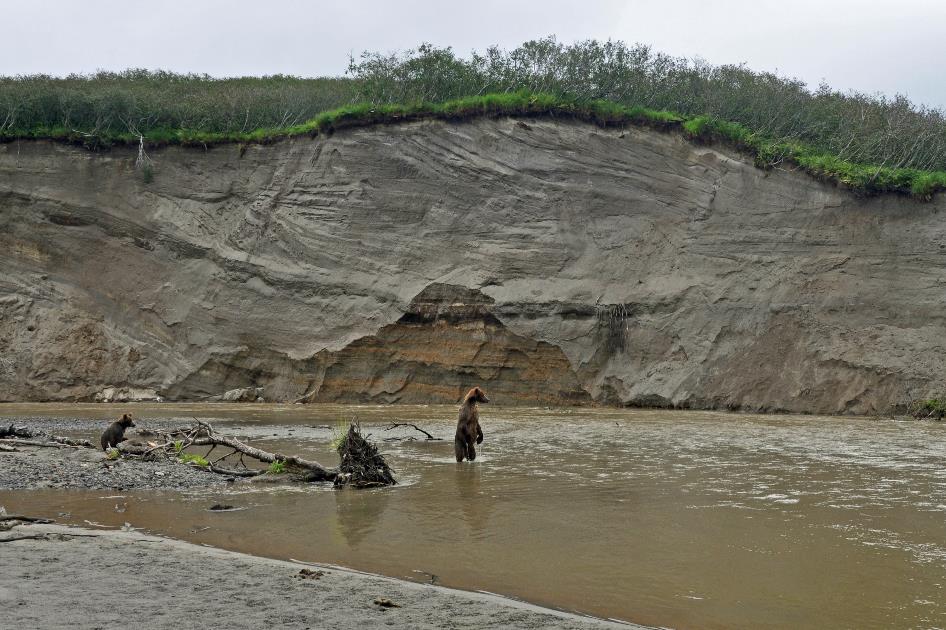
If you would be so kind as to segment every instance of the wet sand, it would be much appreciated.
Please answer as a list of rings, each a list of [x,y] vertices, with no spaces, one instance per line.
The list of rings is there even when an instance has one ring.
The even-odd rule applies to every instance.
[[[233,628],[313,628],[358,629],[380,627],[403,628],[501,628],[546,629],[641,628],[550,610],[490,594],[459,591],[432,585],[419,584],[322,565],[274,560],[128,531],[82,529],[55,525],[22,525],[0,535],[0,539],[48,533],[47,539],[0,543],[0,605],[3,627],[55,629],[125,627],[165,628],[198,627]],[[297,577],[302,568],[325,573],[317,579]],[[400,606],[385,609],[373,602],[382,597]]]

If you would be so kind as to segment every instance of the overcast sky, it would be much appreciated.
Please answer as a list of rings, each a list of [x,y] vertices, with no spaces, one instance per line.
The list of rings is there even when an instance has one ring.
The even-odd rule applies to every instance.
[[[57,75],[134,67],[200,72],[218,76],[276,74],[314,76],[343,74],[349,54],[367,50],[389,51],[410,48],[424,41],[452,47],[462,54],[494,44],[509,48],[528,40],[554,34],[563,43],[592,38],[640,42],[676,56],[700,56],[715,64],[746,62],[749,67],[799,77],[815,87],[822,79],[837,89],[909,95],[912,101],[946,109],[946,0],[650,0],[543,0],[539,1],[487,0],[453,2],[429,0],[359,1],[241,0],[0,0],[3,31],[0,41],[0,75],[43,73]]]

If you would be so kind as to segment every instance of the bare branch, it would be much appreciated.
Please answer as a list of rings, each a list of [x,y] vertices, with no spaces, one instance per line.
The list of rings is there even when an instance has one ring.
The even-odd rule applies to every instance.
[[[442,440],[442,438],[435,437],[428,432],[420,428],[416,424],[410,423],[406,423],[392,422],[386,427],[382,430],[388,431],[400,427],[411,427],[421,433],[423,433],[428,441],[435,440]]]

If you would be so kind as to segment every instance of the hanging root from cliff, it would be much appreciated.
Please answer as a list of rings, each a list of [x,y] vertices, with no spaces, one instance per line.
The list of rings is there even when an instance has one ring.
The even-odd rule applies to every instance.
[[[153,162],[146,152],[142,134],[135,132],[139,139],[138,154],[135,163],[135,168],[141,171],[145,183],[150,183],[153,177]]]
[[[201,467],[215,473],[242,477],[250,477],[263,474],[266,470],[251,470],[242,462],[245,456],[263,463],[270,464],[270,468],[297,474],[298,478],[304,481],[335,481],[339,471],[326,468],[317,462],[296,456],[273,453],[247,445],[233,437],[222,435],[216,432],[210,424],[196,419],[194,424],[162,435],[163,442],[146,446],[122,443],[119,448],[123,455],[146,459],[159,456],[180,461]],[[225,468],[217,464],[233,456],[239,456],[239,462],[243,465],[242,469]],[[185,452],[188,447],[211,446],[210,451],[204,456],[189,455]],[[217,446],[229,448],[230,452],[216,459],[210,460],[211,454]]]
[[[394,477],[393,472],[375,446],[368,441],[361,433],[359,425],[353,421],[349,426],[348,430],[338,445],[337,450],[341,459],[338,472],[334,482],[336,486],[372,487],[393,485],[397,483]]]

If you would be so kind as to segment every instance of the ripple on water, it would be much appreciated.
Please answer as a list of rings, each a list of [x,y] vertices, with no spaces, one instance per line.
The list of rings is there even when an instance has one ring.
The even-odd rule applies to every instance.
[[[394,489],[365,493],[339,492],[320,486],[293,489],[249,486],[182,495],[202,510],[207,499],[246,493],[245,502],[254,508],[213,522],[200,540],[253,547],[263,527],[285,557],[316,557],[400,576],[419,568],[462,588],[502,587],[504,593],[622,618],[645,618],[667,625],[733,627],[827,627],[946,626],[942,583],[946,585],[946,484],[944,427],[919,423],[896,424],[857,419],[625,410],[506,410],[499,406],[483,409],[484,440],[475,463],[456,464],[453,457],[454,408],[337,407],[280,412],[278,419],[263,421],[260,408],[246,421],[232,414],[213,421],[255,441],[298,448],[319,461],[333,462],[329,444],[336,421],[356,415],[374,436],[409,436],[382,430],[393,419],[414,422],[444,440],[379,442],[402,483]],[[119,517],[135,523],[137,504],[129,497],[129,509]],[[115,500],[100,500],[111,514]]]

